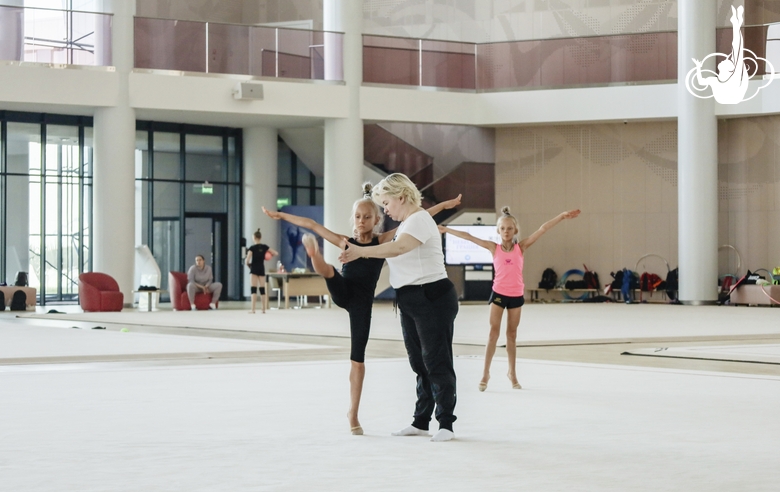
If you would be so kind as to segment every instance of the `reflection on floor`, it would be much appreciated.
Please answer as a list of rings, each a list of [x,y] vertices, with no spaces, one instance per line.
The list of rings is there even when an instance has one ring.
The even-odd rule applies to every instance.
[[[416,384],[399,337],[398,320],[388,306],[379,306],[374,318],[374,339],[370,342],[361,417],[366,436],[351,436],[345,415],[348,404],[348,327],[342,310],[307,310],[248,315],[242,305],[198,316],[205,326],[193,327],[193,313],[122,313],[99,322],[89,315],[29,318],[0,313],[0,489],[33,491],[66,490],[483,490],[776,490],[780,482],[777,408],[780,404],[779,366],[670,358],[620,356],[627,350],[662,347],[694,353],[776,357],[780,343],[777,323],[750,323],[759,330],[747,333],[738,316],[764,317],[771,310],[725,308],[701,309],[673,306],[527,306],[522,315],[518,371],[524,390],[512,390],[506,376],[505,351],[499,350],[486,393],[478,392],[487,312],[486,306],[462,306],[459,318],[455,366],[458,377],[456,441],[435,444],[422,437],[396,438],[390,432],[411,423]]]
[[[765,345],[730,345],[722,346],[646,348],[636,349],[624,352],[629,355],[635,355],[659,357],[668,357],[698,359],[755,363],[774,364],[780,364],[780,344],[767,344]]]

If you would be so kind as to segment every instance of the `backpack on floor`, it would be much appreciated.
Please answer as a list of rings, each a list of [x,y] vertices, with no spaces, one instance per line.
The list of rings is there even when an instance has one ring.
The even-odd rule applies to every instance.
[[[552,289],[556,287],[558,279],[556,272],[551,268],[546,268],[543,272],[542,278],[539,284],[539,289]]]
[[[638,277],[635,272],[628,269],[624,269],[621,290],[623,298],[626,303],[631,303],[633,299],[632,298],[633,290],[639,288],[639,284]]]
[[[677,297],[677,292],[679,287],[678,278],[678,268],[669,271],[667,275],[666,282],[666,293],[668,298],[673,301],[676,301]]]
[[[584,272],[583,279],[585,283],[587,289],[593,289],[600,290],[600,282],[597,273],[589,270],[586,265],[583,265],[585,271]]]
[[[25,292],[21,290],[14,291],[12,298],[10,308],[11,311],[26,311],[26,305],[27,297]]]
[[[4,292],[0,290],[0,311],[5,311],[6,307],[5,296]]]

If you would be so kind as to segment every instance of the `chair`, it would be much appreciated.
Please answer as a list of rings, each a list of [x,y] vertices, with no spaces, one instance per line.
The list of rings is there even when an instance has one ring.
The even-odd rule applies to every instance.
[[[183,272],[179,272],[169,271],[168,286],[170,293],[170,297],[173,309],[178,311],[191,309],[191,305],[186,290],[188,279],[187,274]],[[208,310],[211,299],[211,293],[198,292],[195,296],[195,305],[197,310]],[[218,302],[215,304],[218,306]]]
[[[79,274],[78,292],[79,290],[79,303],[82,309],[86,312],[122,311],[123,306],[123,296],[116,281],[110,276],[104,273],[92,272]]]

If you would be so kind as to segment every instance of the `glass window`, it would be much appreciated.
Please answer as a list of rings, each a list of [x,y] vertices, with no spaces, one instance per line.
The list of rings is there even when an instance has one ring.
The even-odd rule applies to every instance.
[[[203,184],[199,184],[185,183],[185,208],[186,212],[198,212],[215,213],[226,212],[225,185]]]
[[[31,250],[32,243],[37,240],[31,234],[40,232],[40,222],[38,217],[31,222],[31,202],[40,198],[40,186],[31,186],[31,176],[14,176],[6,177],[6,189],[5,193],[9,209],[14,212],[4,214],[6,229],[5,254],[6,276],[0,280],[13,284],[17,272],[24,271],[29,273],[29,285],[34,287],[38,285],[33,276],[31,266],[34,262]],[[35,210],[41,210],[39,201],[33,204]],[[38,235],[36,251],[40,251],[40,240]],[[30,229],[33,221],[36,225],[35,231]]]
[[[296,194],[297,198],[296,205],[300,205],[305,206],[312,205],[310,202],[310,188],[296,188]]]
[[[176,133],[155,132],[153,136],[153,149],[154,151],[152,163],[154,179],[163,179],[178,180],[182,179],[181,172],[181,155],[180,134]]]
[[[0,265],[2,281],[12,282],[19,271],[27,271],[30,285],[39,291],[41,305],[48,300],[71,300],[77,297],[78,274],[91,266],[91,214],[92,128],[81,126],[80,119],[74,117],[71,125],[43,125],[7,121],[7,138],[4,144],[8,164],[0,183],[4,189],[0,192],[12,207],[0,211],[2,221],[6,232],[0,244],[0,252],[4,261]],[[45,142],[41,141],[42,128],[46,136]]]
[[[228,137],[228,181],[237,183],[241,181],[241,167],[240,167],[236,149],[236,137]]]
[[[37,124],[16,123],[10,122],[7,125],[7,172],[23,174],[33,173],[40,174],[41,164],[40,165],[41,153],[40,139],[41,135],[41,126]]]
[[[282,142],[280,142],[278,148],[278,184],[290,186],[292,183],[291,150]]]
[[[179,217],[180,213],[180,183],[160,182],[153,182],[153,191],[154,217]]]
[[[311,179],[312,175],[307,166],[298,158],[296,169],[297,174],[296,181],[296,185],[299,187],[307,187],[311,186]]]
[[[227,168],[224,156],[223,147],[223,138],[218,136],[186,135],[185,139],[186,161],[186,180],[191,181],[227,181]]]
[[[145,131],[136,131],[135,160],[135,174],[137,179],[151,178],[149,167],[149,148],[148,141],[149,133]]]
[[[57,175],[74,173],[78,176],[79,164],[79,128],[74,126],[47,125],[46,130],[46,161],[45,170],[46,174],[52,174]]]

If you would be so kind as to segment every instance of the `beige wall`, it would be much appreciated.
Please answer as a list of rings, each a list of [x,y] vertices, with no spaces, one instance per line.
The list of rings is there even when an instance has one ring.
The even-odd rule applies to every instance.
[[[232,23],[257,24],[282,22],[302,20],[313,20],[313,29],[322,30],[323,0],[137,0],[137,16],[153,17],[200,21]]]
[[[522,238],[528,236],[546,221],[565,210],[578,208],[583,211],[579,218],[559,224],[527,251],[524,275],[529,286],[536,286],[545,267],[553,267],[560,276],[568,269],[582,269],[583,263],[599,274],[602,283],[610,279],[609,272],[625,267],[633,269],[639,258],[648,253],[660,254],[674,268],[677,264],[677,131],[675,122],[604,124],[503,128],[496,132],[496,206],[509,205],[520,222]],[[639,268],[666,276],[664,261],[652,258]]]
[[[730,244],[736,247],[742,258],[742,270],[764,268],[771,269],[780,265],[780,115],[720,121],[719,129],[719,244]],[[720,255],[720,274],[735,271],[736,259],[733,255],[729,258],[726,249]]]
[[[673,269],[677,264],[677,122],[602,124],[501,128],[496,131],[496,206],[509,205],[520,221],[524,238],[546,221],[566,209],[581,208],[582,214],[578,219],[558,225],[528,251],[525,270],[528,285],[536,285],[544,268],[551,266],[560,274],[569,269],[582,267],[583,262],[599,273],[603,283],[616,268],[634,267],[638,259],[648,253],[662,255]],[[731,244],[740,252],[743,271],[780,266],[780,116],[763,116],[719,121],[719,245]],[[729,249],[722,249],[719,258],[719,275],[735,273],[737,258]],[[663,273],[663,262],[651,257],[639,269]]]
[[[647,32],[672,31],[677,30],[677,0],[671,0],[493,0],[453,1],[431,0],[364,0],[364,32],[369,34],[403,36],[471,42],[491,42]],[[749,8],[745,18],[771,19],[770,12],[777,10],[773,3],[778,0],[748,0]],[[730,6],[745,5],[745,0],[718,0],[718,26],[729,26]]]

